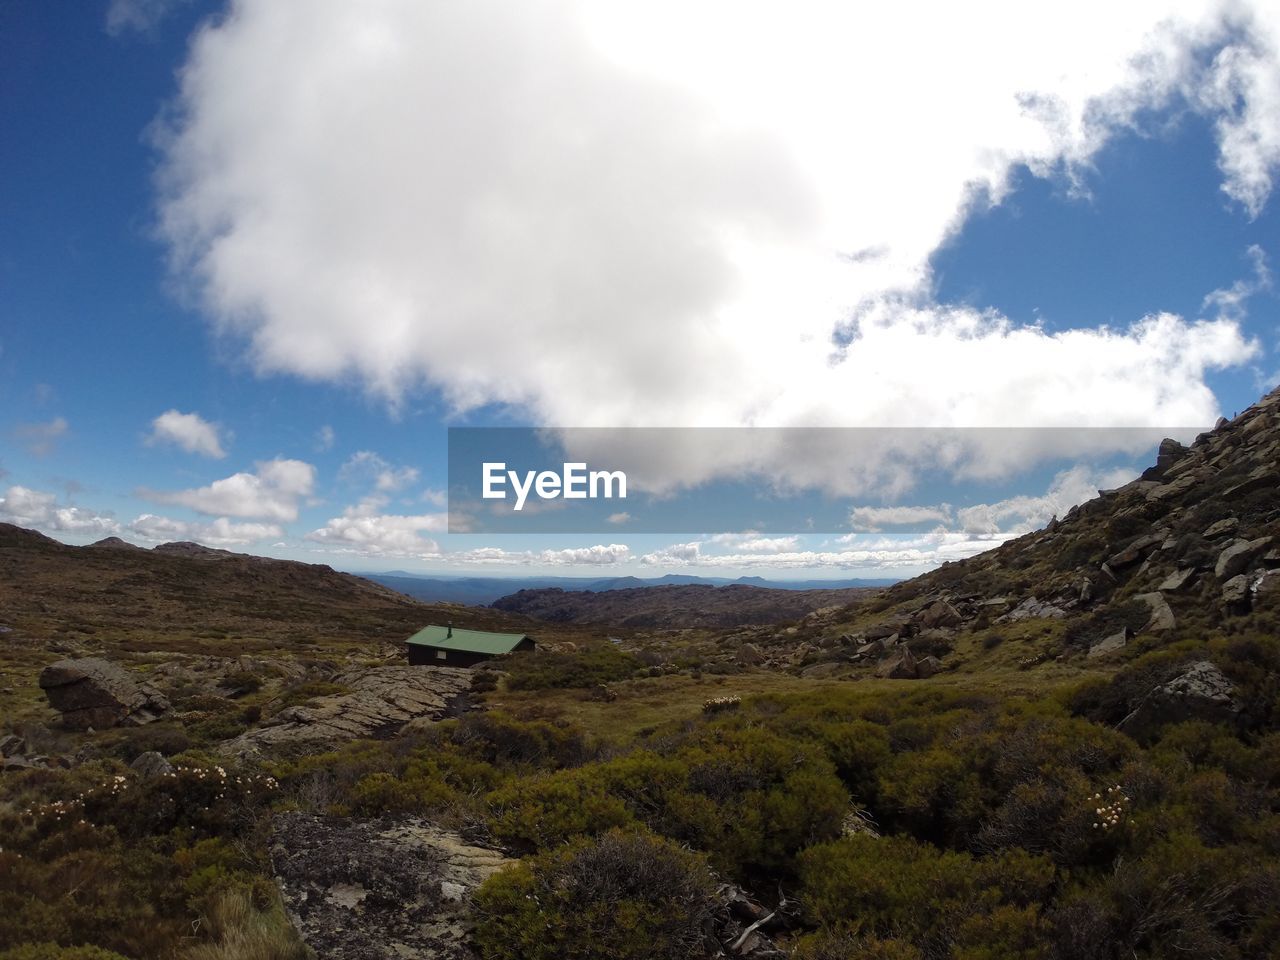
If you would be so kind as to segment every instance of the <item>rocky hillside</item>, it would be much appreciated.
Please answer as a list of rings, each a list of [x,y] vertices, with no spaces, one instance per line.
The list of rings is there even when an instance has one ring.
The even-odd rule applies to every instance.
[[[696,584],[640,587],[597,592],[569,591],[560,588],[526,589],[495,601],[491,607],[553,623],[598,624],[630,629],[691,628],[721,628],[752,624],[788,623],[822,608],[842,606],[876,592],[875,588],[788,590],[736,584],[717,586]]]
[[[1005,640],[1018,641],[1016,664],[1025,670],[1044,663],[1102,667],[1115,662],[1133,641],[1143,650],[1189,638],[1204,639],[1215,631],[1274,630],[1280,620],[1280,393],[1276,390],[1232,420],[1224,420],[1187,446],[1165,439],[1155,464],[1127,486],[1104,491],[1046,527],[967,560],[952,563],[838,610],[813,613],[787,634],[742,634],[742,661],[797,669],[810,676],[839,676],[873,668],[888,677],[923,677],[946,669],[1009,656]]]

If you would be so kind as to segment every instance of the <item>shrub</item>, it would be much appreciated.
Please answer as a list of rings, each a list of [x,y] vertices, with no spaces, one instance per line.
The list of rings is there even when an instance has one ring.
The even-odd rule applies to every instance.
[[[635,656],[609,643],[592,645],[574,652],[541,651],[533,655],[512,656],[503,666],[509,671],[507,685],[510,690],[532,690],[562,688],[586,688],[630,678],[642,664]]]
[[[307,960],[312,954],[300,940],[280,907],[276,904],[267,910],[258,909],[248,895],[241,891],[227,891],[212,897],[202,913],[203,929],[210,938],[209,942],[196,945],[186,952],[184,960]]]
[[[474,938],[487,960],[587,960],[606,956],[614,960],[687,960],[701,945],[703,924],[711,918],[716,884],[703,858],[648,832],[612,830],[596,839],[581,840],[553,852],[532,858],[494,875],[478,889],[474,901],[478,919]]]
[[[0,952],[0,960],[128,960],[120,954],[94,946],[88,945],[67,947],[52,943],[41,943],[37,944],[27,944]]]

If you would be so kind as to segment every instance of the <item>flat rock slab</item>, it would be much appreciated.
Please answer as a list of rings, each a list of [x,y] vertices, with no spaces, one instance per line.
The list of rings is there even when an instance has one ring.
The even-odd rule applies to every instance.
[[[224,743],[220,749],[243,756],[282,746],[300,745],[313,746],[322,743],[383,736],[396,732],[407,722],[424,718],[437,720],[449,715],[459,707],[470,688],[473,672],[458,668],[409,666],[386,666],[339,674],[332,682],[348,688],[349,692],[319,698],[310,705],[289,707],[281,711],[260,727]]]
[[[43,668],[38,681],[53,708],[60,711],[63,725],[75,729],[103,729],[115,726],[135,726],[153,721],[170,709],[169,701],[153,686],[139,681],[117,664],[97,658],[64,659]]]
[[[467,944],[471,923],[471,895],[482,882],[509,861],[498,851],[469,844],[461,837],[420,820],[365,820],[286,813],[275,818],[270,851],[272,864],[288,916],[319,960],[470,960],[476,956]]]

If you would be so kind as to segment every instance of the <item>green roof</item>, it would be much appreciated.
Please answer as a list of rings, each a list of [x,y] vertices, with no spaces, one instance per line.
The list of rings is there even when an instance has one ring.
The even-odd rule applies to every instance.
[[[500,633],[452,628],[446,626],[428,625],[407,639],[408,644],[434,647],[444,649],[498,655],[511,652],[528,635],[511,633]]]

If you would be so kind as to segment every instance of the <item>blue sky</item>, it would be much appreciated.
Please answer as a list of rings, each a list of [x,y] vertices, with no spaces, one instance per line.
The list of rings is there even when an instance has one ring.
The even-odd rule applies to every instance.
[[[6,3],[0,19],[0,516],[78,544],[112,533],[143,544],[179,538],[346,567],[468,573],[906,575],[1017,533],[1142,463],[1140,450],[1122,464],[1100,452],[1049,475],[1030,458],[995,485],[984,521],[961,521],[937,489],[822,493],[843,503],[847,524],[825,533],[746,528],[679,536],[629,532],[625,521],[593,534],[449,535],[443,528],[448,426],[1207,426],[1276,385],[1278,300],[1269,278],[1280,238],[1270,183],[1278,162],[1275,19],[1204,5],[1167,22],[1158,6],[1117,23],[1104,43],[1039,21],[1006,25],[1036,57],[1000,59],[1009,39],[957,24],[982,76],[947,74],[948,49],[924,50],[910,20],[860,23],[838,7],[807,6],[786,24],[745,21],[736,40],[705,56],[718,21],[658,5],[606,14],[541,3],[491,29],[484,10],[439,23],[420,5],[114,2],[99,4]],[[856,69],[903,69],[898,84],[870,85],[831,53],[871,35],[888,60]],[[793,79],[764,87],[748,66],[763,43]],[[852,511],[914,504],[919,516],[858,524]],[[909,71],[911,56],[929,57],[939,76]],[[710,469],[673,461],[676,476]],[[1027,103],[1055,104],[1044,118]]]

